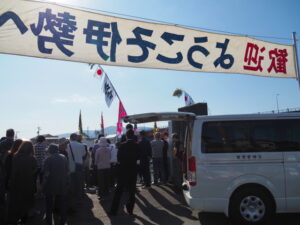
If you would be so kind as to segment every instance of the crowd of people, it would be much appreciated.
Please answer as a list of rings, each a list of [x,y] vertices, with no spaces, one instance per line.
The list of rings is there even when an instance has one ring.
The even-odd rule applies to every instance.
[[[99,199],[105,198],[114,191],[111,207],[108,213],[111,217],[117,215],[121,197],[124,191],[128,192],[129,196],[126,206],[127,213],[131,215],[134,209],[136,188],[137,181],[146,189],[151,188],[151,185],[158,185],[172,182],[179,191],[182,181],[182,165],[184,153],[177,134],[172,134],[172,147],[167,132],[162,135],[158,132],[154,134],[154,138],[151,142],[145,131],[140,131],[138,137],[134,132],[132,124],[127,124],[125,133],[119,142],[113,144],[101,134],[93,145],[89,147],[82,142],[82,136],[75,133],[71,134],[69,139],[61,138],[58,145],[54,144],[48,144],[44,136],[38,136],[35,143],[18,139],[14,141],[14,130],[9,128],[6,132],[6,137],[1,138],[0,145],[0,224],[11,224],[26,223],[29,217],[41,212],[33,209],[36,199],[43,198],[45,203],[45,220],[47,225],[52,225],[53,213],[57,214],[61,225],[66,223],[68,213],[76,213],[82,203],[85,192],[97,187],[97,194]],[[153,177],[150,168],[153,164]]]

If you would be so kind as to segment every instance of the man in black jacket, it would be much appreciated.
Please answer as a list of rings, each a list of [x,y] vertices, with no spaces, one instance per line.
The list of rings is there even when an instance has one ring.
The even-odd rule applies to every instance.
[[[149,162],[152,156],[151,145],[149,141],[146,137],[146,132],[143,130],[139,132],[141,139],[139,143],[140,151],[140,165],[142,176],[143,176],[144,184],[143,188],[149,188],[151,185],[150,166],[150,164]]]
[[[169,171],[168,167],[169,169],[168,160],[168,151],[169,147],[168,138],[168,134],[169,133],[165,132],[162,138],[163,144],[164,142],[163,151],[163,164],[164,168],[165,180],[168,181],[169,175]]]
[[[57,145],[51,144],[48,149],[49,157],[45,160],[43,169],[44,171],[43,188],[46,198],[46,225],[52,225],[52,215],[55,203],[57,203],[59,207],[60,220],[59,224],[64,225],[66,221],[66,210],[67,206],[66,203],[66,199],[68,188],[69,183],[68,168],[68,161],[64,155],[59,154],[59,150]]]
[[[120,201],[124,188],[127,188],[129,193],[129,198],[127,202],[126,207],[128,214],[132,215],[135,201],[136,182],[137,174],[137,162],[139,159],[139,148],[138,144],[134,141],[134,131],[129,129],[126,134],[127,141],[121,144],[117,156],[118,161],[119,165],[118,164],[117,181],[117,187],[115,191],[114,196],[111,207],[110,215],[115,216],[117,213]]]
[[[0,164],[1,168],[0,169],[5,169],[3,168],[5,164],[6,157],[8,154],[8,152],[11,148],[14,142],[14,136],[15,134],[13,129],[8,129],[6,132],[6,137],[1,140],[0,143]],[[5,172],[4,170],[3,172]]]
[[[14,142],[14,137],[15,133],[13,129],[8,129],[6,132],[6,138],[3,138],[1,142],[0,140],[0,224],[2,224],[4,220],[4,216],[5,198],[5,181],[6,177],[5,164],[6,159],[8,155],[8,150],[10,150]]]

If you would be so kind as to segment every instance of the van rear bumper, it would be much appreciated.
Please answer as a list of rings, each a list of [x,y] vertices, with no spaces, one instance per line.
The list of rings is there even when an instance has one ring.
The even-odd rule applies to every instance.
[[[223,198],[201,198],[193,197],[190,195],[190,191],[186,190],[183,191],[185,199],[187,203],[191,208],[200,212],[207,212],[224,213],[227,217],[228,215],[228,200]]]
[[[191,196],[189,191],[185,191],[185,189],[183,192],[185,199],[187,203],[191,208],[199,211],[200,212],[205,211],[204,206],[204,200],[198,198],[194,198]]]

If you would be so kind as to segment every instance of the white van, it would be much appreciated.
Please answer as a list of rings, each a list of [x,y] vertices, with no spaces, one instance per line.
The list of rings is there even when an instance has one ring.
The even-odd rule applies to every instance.
[[[192,113],[149,113],[124,117],[125,122],[140,123],[155,121],[172,120],[187,121],[186,145],[188,173],[183,186],[185,199],[192,208],[204,212],[221,212],[230,217],[236,224],[260,224],[269,219],[274,212],[281,213],[300,212],[300,113],[263,114],[213,116],[196,116]]]

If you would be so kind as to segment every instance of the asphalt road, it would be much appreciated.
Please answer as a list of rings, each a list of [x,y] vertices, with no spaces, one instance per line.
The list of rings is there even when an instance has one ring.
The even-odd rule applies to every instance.
[[[127,197],[126,192],[123,196],[118,215],[114,217],[107,216],[107,211],[109,211],[112,199],[113,193],[109,196],[103,199],[99,200],[95,194],[86,194],[83,201],[82,205],[78,208],[78,212],[68,216],[68,225],[134,225],[138,224],[149,225],[194,225],[198,224],[205,225],[231,225],[230,221],[222,214],[210,213],[201,213],[193,215],[192,211],[185,203],[183,195],[175,193],[170,186],[162,185],[160,186],[154,186],[149,190],[140,189],[140,192],[136,196],[136,203],[133,216],[128,215],[125,211],[124,208]],[[282,214],[275,216],[272,225],[300,225],[300,214]],[[40,200],[40,203],[36,206],[42,213],[34,218],[29,224],[32,225],[43,225],[43,205],[42,200]]]

